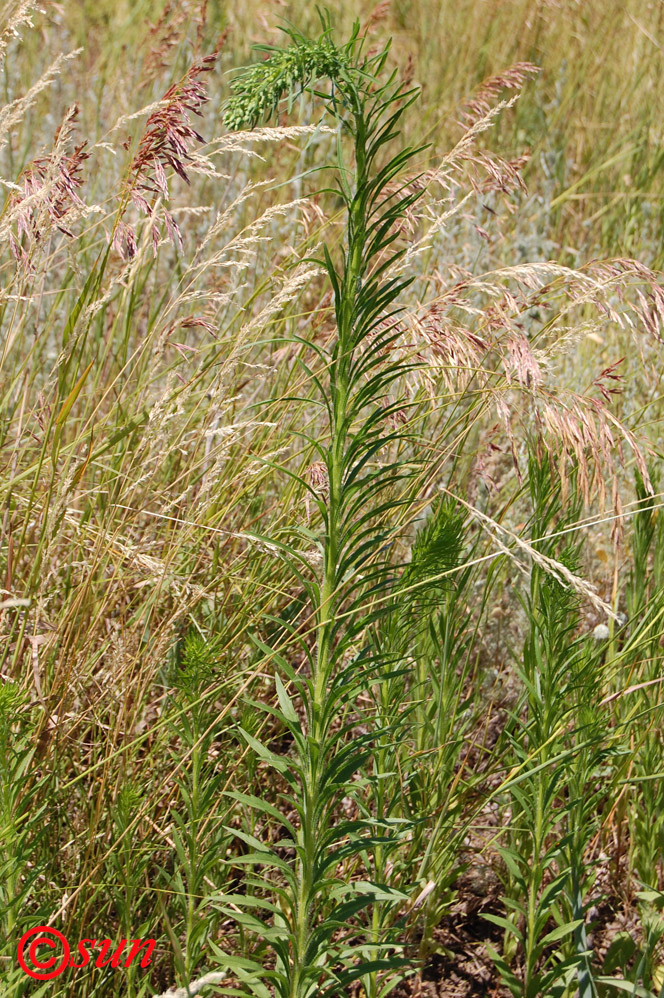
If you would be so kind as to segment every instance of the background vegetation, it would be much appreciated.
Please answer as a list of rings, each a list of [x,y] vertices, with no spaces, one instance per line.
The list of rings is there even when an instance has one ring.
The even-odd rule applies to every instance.
[[[321,36],[320,16],[306,3],[44,2],[8,0],[1,11],[0,214],[0,960],[7,995],[142,996],[179,986],[185,994],[319,995],[664,995],[662,712],[664,542],[660,513],[662,322],[662,3],[509,0],[342,5],[331,12],[332,38],[343,47],[358,18],[364,42],[339,50],[350,67],[345,78],[325,47],[296,66],[294,91],[270,119],[226,112],[237,67],[265,58],[252,43],[292,44],[278,27],[285,19],[308,39]],[[15,963],[17,939],[37,925],[53,925],[69,938],[158,939],[151,971],[89,966],[40,984]],[[376,121],[402,114],[376,152],[357,124],[377,93],[386,97]],[[364,237],[373,209],[386,225],[376,244]],[[382,85],[364,83],[356,68],[365,57]],[[410,107],[394,90],[415,91]]]

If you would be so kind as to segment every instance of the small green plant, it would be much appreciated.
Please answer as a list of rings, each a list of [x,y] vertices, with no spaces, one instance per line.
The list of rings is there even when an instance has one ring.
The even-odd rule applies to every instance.
[[[638,892],[640,923],[639,935],[625,931],[618,932],[612,940],[603,962],[602,969],[604,976],[598,978],[600,984],[606,986],[606,994],[624,993],[637,995],[641,998],[664,998],[664,919],[662,915],[664,896],[661,892],[649,889]],[[614,976],[619,971],[620,977]]]
[[[593,998],[597,993],[592,974],[587,941],[585,900],[592,877],[584,854],[600,820],[600,803],[606,790],[599,776],[607,737],[598,700],[598,654],[578,632],[580,601],[576,593],[533,564],[529,591],[523,603],[529,630],[517,669],[524,686],[523,704],[508,731],[516,762],[508,783],[510,798],[510,820],[508,840],[498,848],[505,865],[505,916],[487,914],[483,917],[505,929],[504,954],[491,950],[499,973],[515,998],[567,995],[575,982],[579,998]],[[560,484],[552,479],[548,462],[532,458],[529,467],[533,541],[539,553],[554,558],[572,572],[577,570],[581,546],[574,534],[567,538],[565,527],[577,522],[582,506],[576,490],[564,505],[561,500]]]
[[[639,686],[623,704],[624,722],[630,727],[637,750],[631,775],[634,780],[629,797],[629,813],[631,866],[644,885],[661,891],[664,886],[664,790],[661,781],[652,779],[651,775],[658,771],[663,749],[662,724],[664,709],[661,685],[661,642],[660,621],[664,612],[664,533],[661,519],[653,508],[655,501],[646,491],[641,476],[636,476],[637,505],[633,523],[633,561],[625,594],[630,633],[622,648],[615,653],[616,680],[624,686]],[[656,488],[658,475],[650,474]]]
[[[406,687],[411,706],[408,721],[413,737],[401,741],[392,765],[403,775],[400,799],[403,817],[414,825],[401,861],[403,868],[416,870],[416,881],[427,894],[417,921],[426,923],[421,931],[420,959],[425,962],[432,939],[431,929],[442,920],[454,897],[453,882],[466,863],[460,844],[465,833],[470,788],[464,764],[465,741],[477,720],[477,702],[472,682],[474,642],[483,611],[480,597],[474,619],[467,600],[473,579],[473,546],[466,547],[469,525],[467,513],[451,497],[438,498],[413,542],[411,559],[401,576],[397,610],[393,615],[391,641],[402,661],[414,660]]]
[[[176,966],[183,981],[189,982],[207,951],[209,938],[214,936],[217,924],[212,903],[222,886],[215,883],[220,869],[219,857],[225,850],[228,837],[222,792],[228,776],[218,752],[212,753],[217,733],[215,699],[224,688],[224,680],[218,676],[219,666],[215,643],[193,629],[186,637],[172,683],[174,691],[170,729],[177,740],[172,750],[172,757],[177,800],[171,810],[173,851],[172,869],[164,872],[164,882],[180,910],[180,918],[172,921],[162,903],[163,916],[174,952]]]

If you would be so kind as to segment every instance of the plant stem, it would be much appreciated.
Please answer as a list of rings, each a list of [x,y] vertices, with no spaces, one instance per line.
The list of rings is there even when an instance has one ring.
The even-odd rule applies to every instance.
[[[342,294],[337,310],[337,337],[329,373],[332,405],[328,459],[329,494],[326,531],[324,539],[323,574],[317,611],[317,642],[310,708],[309,731],[305,742],[303,816],[300,838],[301,855],[296,912],[296,948],[291,986],[291,998],[300,998],[312,912],[317,843],[326,823],[326,816],[320,805],[320,778],[326,754],[327,714],[326,708],[329,685],[335,670],[333,636],[339,581],[339,548],[343,502],[344,474],[349,433],[348,418],[349,383],[353,357],[353,338],[356,316],[356,303],[366,265],[365,255],[366,223],[363,192],[366,179],[366,130],[362,113],[359,109],[355,115],[355,192],[349,209],[348,226],[348,253],[341,283]]]

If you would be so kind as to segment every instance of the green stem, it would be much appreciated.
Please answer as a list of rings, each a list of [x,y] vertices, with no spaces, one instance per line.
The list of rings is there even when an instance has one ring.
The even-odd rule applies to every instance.
[[[203,755],[200,743],[199,727],[195,724],[192,735],[195,748],[192,754],[192,782],[189,817],[189,855],[187,917],[186,932],[185,971],[189,980],[195,964],[192,943],[195,925],[196,904],[195,889],[195,873],[197,865],[198,827],[200,816],[200,790],[201,770]]]
[[[540,775],[537,782],[537,792],[535,818],[535,826],[533,830],[533,846],[532,855],[533,861],[529,885],[528,910],[528,922],[526,931],[524,989],[524,998],[530,998],[532,991],[532,983],[536,972],[538,935],[537,930],[537,921],[539,913],[539,896],[543,873],[541,863],[544,847],[545,826],[544,803],[544,785]]]
[[[332,633],[336,613],[339,582],[339,547],[343,497],[343,480],[348,442],[348,407],[357,298],[366,264],[365,257],[366,222],[363,192],[366,180],[366,131],[363,116],[358,112],[355,118],[355,193],[350,206],[348,224],[348,257],[341,284],[342,296],[337,315],[337,341],[330,370],[332,405],[328,459],[329,490],[327,532],[324,541],[323,575],[317,611],[317,644],[309,718],[310,726],[305,745],[304,771],[306,784],[303,789],[303,819],[299,839],[301,857],[298,873],[298,888],[295,913],[295,949],[291,980],[291,998],[301,998],[306,992],[302,985],[312,915],[317,844],[323,832],[326,819],[320,808],[320,776],[325,762],[327,725],[327,696],[335,665]]]

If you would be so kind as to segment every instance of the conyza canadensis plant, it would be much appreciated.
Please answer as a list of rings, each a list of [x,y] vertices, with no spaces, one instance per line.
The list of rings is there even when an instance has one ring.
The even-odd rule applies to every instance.
[[[402,220],[423,193],[424,185],[402,175],[420,149],[401,146],[399,122],[418,96],[385,70],[389,48],[370,55],[358,25],[345,45],[336,46],[327,24],[316,42],[289,29],[290,46],[264,48],[266,60],[245,70],[234,81],[224,120],[230,129],[253,127],[279,110],[283,99],[306,91],[320,102],[338,129],[335,193],[346,215],[342,246],[324,246],[321,261],[333,292],[335,329],[324,347],[301,338],[302,350],[316,356],[310,367],[302,360],[324,414],[322,433],[305,438],[314,459],[308,474],[297,477],[310,509],[319,516],[287,537],[269,537],[305,588],[313,623],[310,641],[291,630],[290,641],[301,645],[307,669],[297,671],[281,648],[262,646],[274,668],[278,707],[269,709],[290,734],[288,751],[278,754],[248,732],[244,736],[250,747],[276,772],[286,807],[280,810],[257,794],[239,792],[232,795],[287,831],[274,847],[241,831],[250,851],[241,858],[250,870],[245,893],[224,899],[224,911],[260,939],[257,949],[240,959],[218,952],[220,960],[248,994],[289,998],[348,994],[353,982],[368,979],[375,994],[387,994],[407,972],[398,944],[376,932],[377,923],[365,910],[402,906],[408,896],[388,884],[367,879],[376,849],[407,833],[407,821],[371,814],[359,801],[362,771],[383,731],[379,715],[359,721],[358,694],[393,678],[394,660],[368,637],[374,623],[387,615],[396,592],[386,521],[404,506],[415,465],[396,458],[407,431],[395,385],[412,366],[390,348],[399,335],[400,297],[411,282],[399,268],[407,248],[399,241]],[[304,555],[298,541],[315,553],[313,558]]]

